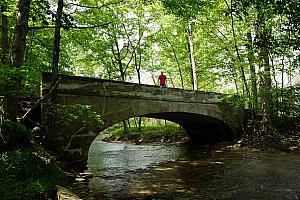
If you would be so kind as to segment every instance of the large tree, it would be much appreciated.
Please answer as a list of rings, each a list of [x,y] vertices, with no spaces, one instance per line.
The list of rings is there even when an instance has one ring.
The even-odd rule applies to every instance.
[[[11,65],[12,71],[17,72],[22,66],[24,62],[24,55],[26,48],[26,38],[28,30],[28,22],[29,18],[30,6],[31,0],[19,0],[16,13],[16,20],[14,30],[14,35],[11,52]],[[11,75],[16,75],[10,79],[13,83],[9,83],[9,87],[6,96],[5,107],[4,109],[8,116],[8,119],[15,121],[17,120],[17,105],[20,94],[22,89],[21,86],[22,77],[18,73],[16,74],[12,73]]]
[[[7,47],[8,43],[7,38],[7,31],[8,19],[4,16],[3,18],[4,13],[2,11],[2,23],[7,27],[3,27],[2,36],[2,65],[6,72],[7,77],[5,77],[4,108],[4,112],[6,113],[5,118],[6,121],[17,122],[18,102],[20,96],[22,91],[22,81],[23,77],[21,71],[21,69],[24,63],[24,58],[26,47],[26,38],[28,30],[28,25],[30,9],[31,0],[20,0],[17,5],[15,22],[14,31],[14,35],[12,43],[10,63],[8,62]],[[1,129],[2,138],[1,143],[11,144],[15,142],[17,136],[16,131],[13,126],[6,126]],[[6,10],[5,1],[2,5],[2,9]],[[1,71],[4,72],[3,68]]]

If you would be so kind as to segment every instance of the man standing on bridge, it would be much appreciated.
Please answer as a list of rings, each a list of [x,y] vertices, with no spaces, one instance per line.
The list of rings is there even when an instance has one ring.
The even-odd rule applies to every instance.
[[[162,74],[158,77],[160,86],[161,88],[164,87],[168,87],[166,86],[167,78],[163,73],[163,72],[160,73]]]

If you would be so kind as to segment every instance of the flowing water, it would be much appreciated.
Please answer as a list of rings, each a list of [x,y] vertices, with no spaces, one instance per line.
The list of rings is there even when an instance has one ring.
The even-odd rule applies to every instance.
[[[100,141],[94,141],[90,148],[88,164],[88,172],[93,173],[93,178],[90,179],[86,186],[90,192],[83,199],[166,199],[270,199],[274,200],[291,199],[300,199],[300,153],[259,152],[231,151],[227,150],[223,151],[217,150],[211,147],[203,147],[184,145],[135,145],[123,143],[108,143]]]

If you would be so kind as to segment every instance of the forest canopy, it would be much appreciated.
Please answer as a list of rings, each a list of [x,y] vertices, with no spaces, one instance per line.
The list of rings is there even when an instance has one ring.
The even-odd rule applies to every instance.
[[[12,119],[16,119],[15,109],[17,97],[38,95],[41,72],[49,72],[134,82],[144,84],[157,84],[157,77],[162,70],[168,77],[168,87],[234,94],[240,95],[239,100],[252,110],[253,116],[261,116],[265,125],[270,126],[278,119],[299,117],[299,58],[300,26],[299,0],[270,0],[266,1],[254,0],[208,0],[141,0],[80,0],[76,1],[66,0],[51,1],[43,0],[2,0],[1,5],[1,61],[0,86],[1,96],[7,96],[5,110]]]

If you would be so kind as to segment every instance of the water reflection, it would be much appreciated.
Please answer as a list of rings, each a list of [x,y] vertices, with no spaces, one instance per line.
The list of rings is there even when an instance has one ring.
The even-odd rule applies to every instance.
[[[100,176],[121,175],[129,171],[139,169],[145,169],[152,164],[164,162],[170,159],[178,156],[180,151],[180,147],[172,146],[160,146],[133,145],[125,143],[108,143],[99,141],[95,141],[90,148],[88,167],[91,172]]]
[[[206,147],[190,146],[147,146],[133,145],[122,143],[108,143],[96,141],[90,148],[89,161],[88,167],[90,172],[94,174],[94,178],[90,179],[89,186],[93,193],[88,199],[273,199],[296,199],[300,198],[300,154],[261,153],[259,152],[242,152],[220,151]]]

